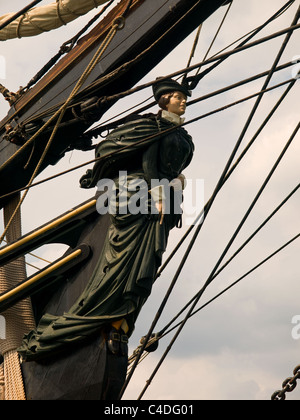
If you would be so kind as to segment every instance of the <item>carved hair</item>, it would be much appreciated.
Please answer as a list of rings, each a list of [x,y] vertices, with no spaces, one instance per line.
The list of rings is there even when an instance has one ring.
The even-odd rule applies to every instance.
[[[171,98],[174,94],[176,92],[170,92],[172,93],[168,93],[161,96],[158,102],[159,107],[164,110],[167,110],[167,106],[169,103]]]
[[[161,96],[158,102],[159,107],[163,110],[167,111],[167,105],[169,104],[170,100],[174,95],[174,94],[179,91],[174,91],[165,94]]]

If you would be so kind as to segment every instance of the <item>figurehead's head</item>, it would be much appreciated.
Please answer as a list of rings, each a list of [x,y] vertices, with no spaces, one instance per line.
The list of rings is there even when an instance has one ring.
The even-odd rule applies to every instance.
[[[186,87],[171,79],[165,79],[160,82],[156,83],[153,87],[153,91],[155,99],[162,110],[168,111],[181,116],[185,113],[186,108],[187,98],[191,96],[191,93]],[[160,78],[156,79],[159,80]]]

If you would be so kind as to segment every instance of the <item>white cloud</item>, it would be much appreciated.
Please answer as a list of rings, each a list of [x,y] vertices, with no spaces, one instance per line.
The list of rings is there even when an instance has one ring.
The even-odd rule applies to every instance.
[[[161,369],[145,393],[142,399],[147,400],[231,400],[270,400],[272,393],[281,388],[281,384],[285,378],[278,384],[278,379],[269,368],[268,358],[266,355],[263,361],[258,358],[256,353],[250,355],[232,353],[229,349],[225,348],[217,355],[198,356],[185,361],[171,357]],[[134,384],[128,387],[125,398],[134,400],[139,396],[152,372],[152,367],[157,360],[154,356],[148,356],[141,364],[136,373]],[[288,394],[287,399],[297,399],[297,390],[294,394]]]

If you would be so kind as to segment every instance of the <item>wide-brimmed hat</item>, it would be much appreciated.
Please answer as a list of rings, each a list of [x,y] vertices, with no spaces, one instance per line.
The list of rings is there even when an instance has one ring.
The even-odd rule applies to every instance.
[[[191,97],[191,92],[184,86],[180,84],[176,81],[172,79],[163,79],[162,81],[157,83],[153,85],[153,92],[155,100],[158,102],[161,96],[168,93],[172,92],[177,91],[184,93],[186,96]],[[158,80],[162,78],[160,78],[155,79]]]

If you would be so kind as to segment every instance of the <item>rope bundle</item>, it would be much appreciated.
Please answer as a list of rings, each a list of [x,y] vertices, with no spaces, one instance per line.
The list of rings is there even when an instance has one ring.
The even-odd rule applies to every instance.
[[[0,399],[11,400],[26,400],[24,389],[19,356],[16,350],[20,345],[24,334],[35,327],[34,319],[30,299],[25,299],[9,309],[2,314],[5,318],[6,324],[6,338],[0,341],[0,354],[3,355],[4,361],[0,368]],[[22,257],[17,260],[10,263],[0,268],[0,294],[26,278],[25,258]],[[19,209],[7,232],[7,236],[8,242],[12,242],[21,236],[21,214]],[[18,196],[11,200],[4,210],[4,220],[6,224],[14,212],[19,200]]]
[[[83,15],[102,4],[107,2],[109,0],[81,0],[80,2],[73,0],[55,0],[57,1],[47,5],[31,9],[5,27],[0,33],[0,41],[4,41],[10,39],[34,36],[61,27]],[[3,23],[13,15],[11,13],[0,17],[0,24]]]

